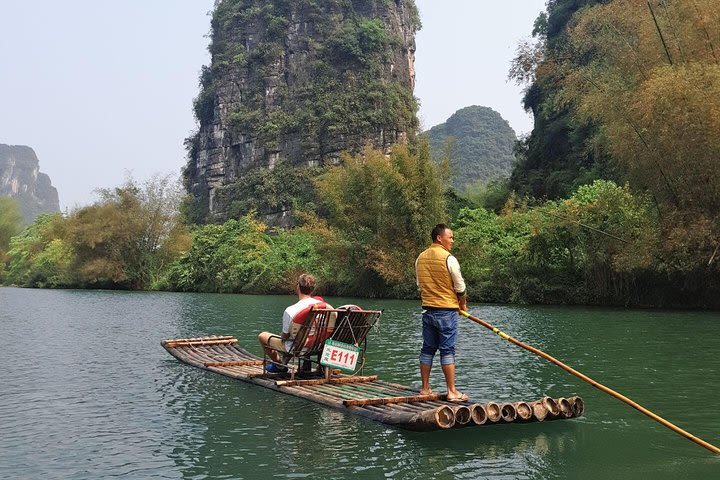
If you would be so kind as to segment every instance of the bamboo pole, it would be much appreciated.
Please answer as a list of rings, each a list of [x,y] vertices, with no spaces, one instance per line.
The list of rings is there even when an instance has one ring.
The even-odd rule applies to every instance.
[[[277,386],[283,387],[288,386],[302,385],[305,386],[310,385],[333,384],[339,384],[362,383],[377,381],[378,376],[363,376],[361,377],[345,377],[325,379],[293,380],[280,380],[275,382]],[[259,364],[263,364],[261,360]]]
[[[439,428],[444,429],[452,428],[455,424],[455,415],[451,408],[447,406],[438,406],[434,408],[420,411],[413,413],[406,413],[401,417],[403,425],[407,428],[420,431],[425,431]],[[377,406],[368,406],[362,408],[376,409],[385,411],[386,418],[392,418],[385,410]],[[392,419],[394,421],[385,423],[399,424],[398,420]]]
[[[204,367],[219,367],[242,366],[252,366],[263,365],[264,362],[261,360],[238,360],[234,361],[214,362],[206,362]]]
[[[350,407],[362,411],[362,415],[383,423],[394,425],[401,425],[405,428],[420,431],[427,431],[437,429],[448,429],[453,427],[455,423],[455,415],[451,408],[447,406],[438,406],[428,409],[412,411],[398,411],[399,405],[367,405],[360,407]]]
[[[609,388],[576,370],[544,352],[512,337],[501,331],[487,322],[471,315],[467,311],[459,310],[462,315],[492,331],[504,339],[549,361],[575,376],[608,394],[618,399],[658,422],[691,441],[707,449],[716,454],[720,454],[720,448],[717,447],[697,437],[668,421],[623,395]]]
[[[226,344],[230,344],[238,341],[235,339],[226,339],[224,340],[209,340],[205,341],[183,342],[171,342],[164,345],[167,348],[175,348],[185,346],[200,346],[209,345]]]
[[[211,336],[202,337],[182,338],[178,338],[165,340],[166,343],[179,342],[194,342],[198,341],[219,340],[223,340],[235,338],[234,336],[230,335],[215,335]]]
[[[205,350],[200,350],[192,346],[181,346],[176,349],[180,349],[185,353],[197,363],[199,362],[203,367],[205,362],[215,361],[211,356],[209,356]]]
[[[230,336],[226,336],[224,337],[206,337],[190,339],[172,339],[163,341],[162,345],[168,348],[175,348],[181,346],[192,346],[207,345],[228,344],[237,343],[237,339]]]
[[[370,382],[366,383],[361,383],[349,385],[348,387],[359,392],[364,392],[368,395],[388,397],[386,396],[405,396],[405,392],[401,390],[383,385],[376,382]]]
[[[217,362],[234,361],[244,361],[244,359],[238,358],[234,353],[230,351],[226,348],[226,344],[214,344],[207,347],[213,354]]]
[[[303,394],[300,397],[317,402],[323,404],[330,405],[341,406],[341,402],[340,399],[322,392],[320,392],[315,389],[310,389],[307,387],[298,386],[291,389]]]
[[[335,398],[341,403],[349,397],[352,399],[363,399],[366,397],[352,392],[342,392],[334,388],[330,385],[317,385],[312,387],[312,389],[305,387],[313,391],[319,391],[331,396]]]
[[[368,383],[359,383],[348,385],[345,387],[359,394],[365,395],[367,397],[392,397],[407,396],[403,391],[374,382]]]
[[[421,401],[444,399],[448,394],[429,394],[427,395],[420,395],[397,397],[372,398],[352,400],[344,400],[343,403],[346,406],[382,405],[400,403],[407,403]]]
[[[378,383],[392,387],[396,388],[400,390],[418,392],[418,390],[414,388],[400,384],[384,381],[379,381]]]
[[[369,388],[364,388],[365,384],[361,385],[354,384],[350,386],[358,396],[352,399],[367,399],[400,398],[406,397],[403,392],[380,390]],[[420,410],[434,409],[442,405],[438,402],[403,401],[403,402],[388,403],[385,405],[396,405],[405,409]]]

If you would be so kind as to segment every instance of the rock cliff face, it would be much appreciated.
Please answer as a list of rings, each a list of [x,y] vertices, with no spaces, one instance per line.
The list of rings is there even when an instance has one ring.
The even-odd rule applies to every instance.
[[[15,146],[0,144],[0,196],[8,196],[14,198],[20,205],[25,223],[31,223],[39,214],[60,212],[58,192],[52,185],[49,176],[39,171],[39,161],[32,148],[25,146]]]
[[[413,93],[414,74],[415,31],[421,26],[414,0],[219,0],[213,13],[210,51],[212,58],[211,65],[203,68],[200,93],[194,104],[200,130],[187,140],[189,159],[185,172],[186,185],[193,198],[191,219],[201,221],[227,218],[230,205],[246,202],[245,196],[261,196],[264,189],[256,185],[232,188],[253,170],[272,169],[282,161],[294,167],[313,166],[339,162],[341,152],[358,150],[367,143],[386,149],[394,143],[404,141],[417,130],[416,103]],[[261,214],[278,215],[290,208],[288,204],[278,205],[274,198],[255,198]]]

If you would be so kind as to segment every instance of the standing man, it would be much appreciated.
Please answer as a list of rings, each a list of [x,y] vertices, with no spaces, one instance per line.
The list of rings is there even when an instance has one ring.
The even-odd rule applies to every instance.
[[[455,346],[457,334],[458,309],[467,310],[466,289],[458,261],[450,252],[454,243],[453,231],[446,224],[438,224],[431,231],[432,245],[421,253],[415,262],[416,280],[421,294],[423,327],[423,344],[420,355],[420,370],[422,383],[420,394],[432,394],[429,382],[430,374],[435,353],[439,348],[441,365],[447,386],[447,400],[459,402],[468,400],[468,396],[455,388]]]

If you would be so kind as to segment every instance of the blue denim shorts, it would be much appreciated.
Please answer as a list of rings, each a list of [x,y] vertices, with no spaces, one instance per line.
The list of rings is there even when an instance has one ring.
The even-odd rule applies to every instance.
[[[457,329],[458,315],[456,310],[442,310],[423,310],[422,318],[423,320],[423,344],[420,355],[420,363],[428,365],[432,365],[434,356],[437,350],[440,349],[441,365],[455,364],[455,346],[457,335]]]

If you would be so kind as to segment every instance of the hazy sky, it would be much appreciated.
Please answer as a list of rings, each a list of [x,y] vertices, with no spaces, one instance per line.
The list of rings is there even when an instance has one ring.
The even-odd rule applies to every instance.
[[[156,173],[179,173],[186,160],[183,140],[195,127],[191,102],[198,92],[198,76],[201,66],[209,62],[207,37],[213,0],[65,0],[0,0],[0,143],[31,146],[40,158],[40,170],[48,174],[59,192],[62,209],[86,205],[97,199],[92,191],[121,184],[127,171],[141,181]],[[518,133],[529,132],[533,120],[521,109],[521,88],[506,80],[508,68],[518,42],[531,34],[533,20],[545,6],[545,0],[416,0],[421,12],[423,28],[417,35],[416,70],[416,95],[421,100],[420,118],[424,129],[443,122],[457,109],[470,105],[486,105],[500,112]]]

